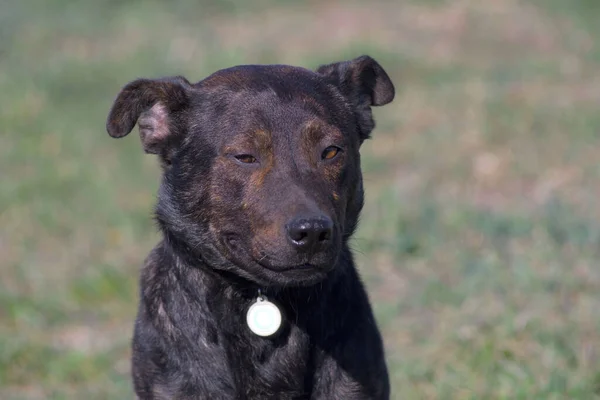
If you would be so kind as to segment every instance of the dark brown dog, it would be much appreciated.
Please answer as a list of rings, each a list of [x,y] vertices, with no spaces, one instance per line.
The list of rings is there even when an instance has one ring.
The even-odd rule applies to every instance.
[[[389,384],[382,342],[368,299],[353,262],[347,241],[355,229],[364,202],[359,149],[374,127],[371,108],[392,102],[395,89],[384,69],[369,56],[319,67],[316,72],[285,65],[249,65],[224,69],[193,85],[181,77],[136,80],[126,85],[118,95],[108,117],[107,130],[115,138],[126,136],[138,122],[143,149],[160,157],[164,171],[155,214],[164,238],[148,257],[141,277],[141,299],[134,332],[132,369],[135,390],[140,399],[389,399]],[[275,335],[264,337],[252,332],[245,320],[248,309],[261,293],[280,308],[284,321]]]

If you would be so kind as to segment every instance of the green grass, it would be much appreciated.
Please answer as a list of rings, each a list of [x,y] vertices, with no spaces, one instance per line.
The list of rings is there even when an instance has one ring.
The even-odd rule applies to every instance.
[[[0,4],[0,336],[0,399],[133,398],[129,374],[129,344],[137,301],[137,274],[141,262],[158,238],[150,215],[159,178],[156,160],[143,154],[136,135],[117,141],[109,138],[103,127],[107,111],[119,88],[132,78],[182,74],[196,81],[217,69],[240,63],[291,63],[307,67],[368,53],[381,62],[397,84],[398,95],[393,104],[375,111],[379,126],[362,150],[368,201],[353,246],[385,337],[395,399],[600,399],[600,212],[598,187],[600,150],[600,52],[600,10],[594,1],[452,1],[298,2],[179,1],[172,4],[157,1],[93,2],[27,0]]]

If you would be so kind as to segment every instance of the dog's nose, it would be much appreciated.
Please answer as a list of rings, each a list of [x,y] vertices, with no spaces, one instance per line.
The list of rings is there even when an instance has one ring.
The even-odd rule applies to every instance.
[[[330,242],[333,231],[333,223],[331,219],[324,216],[307,218],[304,217],[296,218],[288,223],[287,228],[288,237],[291,243],[300,251],[316,251],[323,246]]]

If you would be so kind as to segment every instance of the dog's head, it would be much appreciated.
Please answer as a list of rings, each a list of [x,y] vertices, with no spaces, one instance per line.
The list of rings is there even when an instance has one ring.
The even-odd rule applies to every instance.
[[[118,95],[108,117],[107,128],[110,135],[117,138],[127,135],[137,123],[144,151],[159,155],[164,171],[157,208],[157,217],[164,231],[184,244],[188,250],[215,268],[229,271],[262,285],[303,285],[319,282],[335,265],[343,244],[355,229],[363,201],[359,148],[374,127],[371,108],[392,102],[394,95],[394,86],[381,66],[367,55],[352,60],[319,67],[315,72],[301,68],[279,65],[259,66],[240,66],[222,70],[193,85],[181,77],[136,80],[126,85]]]

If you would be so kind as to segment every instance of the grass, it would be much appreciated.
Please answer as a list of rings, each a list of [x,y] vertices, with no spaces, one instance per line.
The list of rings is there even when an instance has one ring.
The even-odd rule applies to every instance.
[[[385,337],[394,394],[397,399],[600,399],[600,209],[598,202],[600,139],[599,9],[594,1],[488,0],[484,1],[328,2],[261,1],[252,5],[234,1],[161,3],[156,1],[90,2],[31,0],[0,4],[0,306],[0,397],[4,399],[132,398],[129,371],[129,343],[137,301],[138,266],[157,239],[150,215],[158,182],[157,162],[142,152],[135,135],[116,142],[103,131],[106,113],[120,86],[139,76],[184,75],[196,81],[217,69],[239,63],[291,63],[307,67],[368,53],[381,62],[397,84],[398,96],[393,104],[375,111],[379,126],[362,150],[368,202],[353,246]]]

